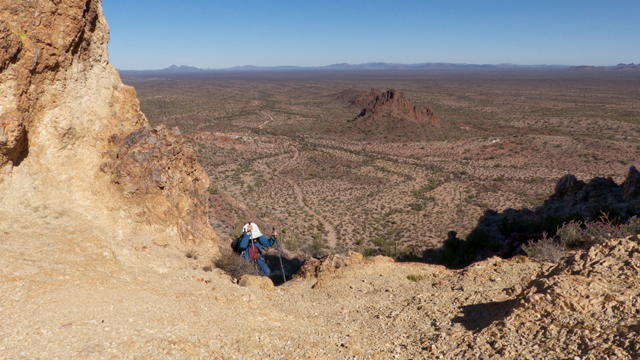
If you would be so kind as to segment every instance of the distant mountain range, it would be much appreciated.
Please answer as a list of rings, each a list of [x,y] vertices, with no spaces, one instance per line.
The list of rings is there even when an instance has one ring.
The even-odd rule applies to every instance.
[[[580,66],[560,65],[522,65],[506,63],[500,64],[477,64],[455,63],[430,63],[408,64],[389,63],[379,62],[370,62],[372,63],[355,64],[341,63],[324,66],[314,67],[290,66],[255,66],[251,65],[239,66],[222,69],[202,69],[185,65],[179,66],[173,65],[167,68],[158,70],[118,70],[121,74],[126,76],[147,75],[159,75],[182,74],[212,72],[268,71],[292,71],[301,70],[305,71],[314,70],[388,70],[439,70],[462,69],[514,69],[537,68],[565,68],[579,70],[607,70],[640,69],[640,64],[619,64],[615,66],[606,67],[602,66],[588,66],[584,65]]]
[[[528,65],[506,64],[477,64],[455,63],[430,63],[408,64],[389,63],[379,62],[356,64],[341,63],[324,66],[313,67],[291,66],[256,66],[250,65],[238,66],[222,69],[202,69],[185,65],[179,66],[173,65],[165,69],[153,70],[118,70],[121,74],[126,75],[149,74],[169,74],[188,73],[211,72],[250,71],[278,71],[301,70],[432,70],[461,69],[489,69],[512,68],[568,68],[570,65]]]
[[[640,70],[640,63],[638,64],[631,63],[629,64],[620,63],[620,64],[613,66],[606,67],[604,66],[586,66],[588,65],[574,66],[570,67],[570,69],[575,70]]]

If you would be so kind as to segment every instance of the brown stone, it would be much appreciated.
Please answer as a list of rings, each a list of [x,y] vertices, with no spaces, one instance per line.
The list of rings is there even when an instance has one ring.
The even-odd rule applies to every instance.
[[[239,281],[239,285],[245,287],[256,287],[264,289],[273,288],[274,284],[270,278],[265,276],[261,276],[243,275]]]
[[[18,156],[22,151],[26,136],[26,130],[23,122],[23,118],[22,114],[16,111],[13,111],[0,115],[0,168],[9,161],[16,162]]]

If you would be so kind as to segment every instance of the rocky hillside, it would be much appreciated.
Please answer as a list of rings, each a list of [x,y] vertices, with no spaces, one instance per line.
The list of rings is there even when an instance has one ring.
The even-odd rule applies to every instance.
[[[557,265],[542,263],[520,256],[507,260],[493,257],[460,270],[449,270],[441,266],[416,263],[396,263],[385,257],[364,258],[355,253],[310,262],[296,279],[276,288],[240,287],[202,255],[197,260],[174,256],[170,249],[149,244],[118,254],[105,251],[104,238],[82,222],[55,221],[48,225],[37,222],[30,229],[11,229],[6,226],[2,230],[0,266],[0,356],[10,359],[29,358],[129,358],[323,358],[474,359],[480,358],[613,359],[636,359],[640,354],[638,283],[640,245],[637,237],[608,241],[587,251],[579,251]]]
[[[109,31],[99,0],[47,1],[17,1],[1,0],[0,5],[0,175],[0,213],[7,217],[18,216],[12,222],[29,223],[30,217],[55,218],[66,216],[80,216],[100,227],[114,229],[135,240],[143,237],[156,238],[161,242],[181,244],[212,243],[216,236],[208,223],[206,201],[209,179],[196,161],[195,152],[182,145],[179,133],[162,128],[150,130],[147,120],[140,110],[134,89],[121,83],[118,73],[109,62],[107,50]]]
[[[435,127],[443,127],[443,122],[430,106],[420,109],[413,105],[404,92],[396,89],[391,89],[384,92],[377,89],[372,89],[367,93],[356,87],[341,91],[337,96],[338,100],[348,101],[351,106],[359,109],[357,114],[351,121],[350,132],[355,131],[365,136],[361,139],[386,140],[400,138],[413,139],[426,139]]]

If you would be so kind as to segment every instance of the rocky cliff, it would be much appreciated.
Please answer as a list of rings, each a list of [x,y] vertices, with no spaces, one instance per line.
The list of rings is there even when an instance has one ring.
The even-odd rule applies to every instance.
[[[83,216],[99,225],[132,233],[145,230],[150,237],[161,236],[169,242],[192,244],[211,241],[216,237],[207,221],[205,195],[210,181],[198,164],[194,152],[184,146],[178,133],[164,129],[150,129],[147,120],[140,110],[134,89],[121,83],[118,73],[109,62],[107,47],[109,31],[99,0],[44,0],[24,1],[0,0],[0,213],[16,216],[26,222],[31,215],[41,218],[59,218],[62,214]]]

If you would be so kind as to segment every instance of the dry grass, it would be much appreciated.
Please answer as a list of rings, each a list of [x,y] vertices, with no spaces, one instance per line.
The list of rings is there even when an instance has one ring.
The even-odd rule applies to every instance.
[[[214,261],[214,265],[226,272],[234,279],[240,279],[244,275],[248,275],[259,276],[260,274],[257,268],[253,263],[243,260],[240,256],[229,249],[221,248],[220,251],[221,255],[220,258]]]

